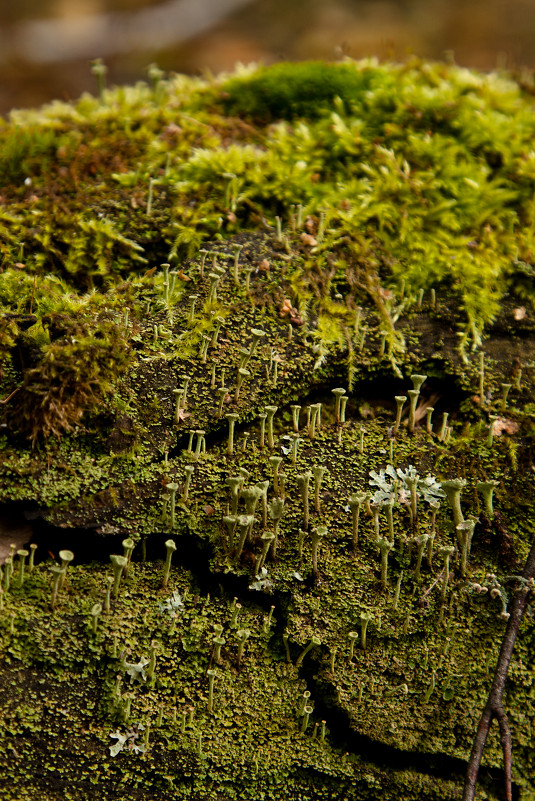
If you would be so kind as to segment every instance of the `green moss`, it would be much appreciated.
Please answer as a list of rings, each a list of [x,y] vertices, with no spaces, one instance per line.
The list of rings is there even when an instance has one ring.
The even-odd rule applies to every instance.
[[[297,117],[312,119],[327,113],[336,99],[342,100],[347,108],[360,101],[366,92],[372,91],[375,81],[385,83],[380,70],[370,65],[356,71],[350,63],[332,64],[321,62],[304,62],[300,63],[279,63],[255,73],[231,79],[224,84],[224,94],[223,107],[227,113],[249,117],[262,124],[279,120],[288,120]]]
[[[101,613],[95,633],[90,611],[105,600],[107,567],[72,564],[52,615],[47,563],[8,590],[0,617],[0,689],[6,708],[0,758],[9,764],[9,791],[18,799],[115,797],[295,799],[456,798],[503,631],[500,600],[477,592],[495,574],[508,603],[531,537],[535,326],[532,279],[534,114],[531,99],[511,77],[416,61],[403,65],[347,61],[337,65],[279,65],[206,81],[175,76],[152,86],[105,89],[101,96],[14,114],[0,129],[6,155],[0,219],[0,500],[39,508],[50,535],[70,537],[68,548],[84,553],[91,532],[99,532],[104,564],[126,536],[136,541],[135,559],[110,613]],[[361,508],[358,553],[352,553],[351,495],[370,490],[369,473],[393,465],[427,475],[467,479],[462,512],[479,517],[465,579],[454,556],[446,586],[440,549],[454,544],[451,513],[445,504],[436,513],[433,552],[419,564],[415,553],[434,525],[422,499],[413,518],[403,498],[395,497],[386,587],[372,518]],[[513,725],[514,777],[520,798],[528,797],[533,766],[530,744],[532,624],[528,618],[515,655],[507,701]],[[266,553],[266,574],[254,570],[273,524],[260,499],[252,529],[238,557],[239,520],[233,533],[227,478],[242,475],[245,488],[269,481],[266,502],[284,503],[278,527],[277,559]],[[413,373],[428,375],[420,399],[435,406],[433,434],[420,423],[410,435],[402,422],[394,440],[395,396],[406,393]],[[171,536],[177,544],[166,593],[161,591],[161,565],[136,561]],[[305,527],[298,476],[328,468]],[[209,714],[207,670],[222,626],[224,643],[217,671],[213,712]],[[120,659],[135,666],[156,655],[155,680],[130,683]],[[496,478],[495,519],[486,518],[476,486]],[[275,405],[273,448],[261,444],[259,413]],[[346,424],[337,423],[332,387],[347,388]],[[486,766],[501,767],[500,745],[494,738],[485,754]],[[306,689],[315,705],[306,728],[298,712]],[[326,529],[314,569],[311,528]],[[233,453],[229,456],[227,412],[237,414]],[[321,401],[321,420],[307,430],[307,409]],[[108,749],[117,730],[128,744],[112,758]],[[186,593],[183,610],[171,618],[173,592]],[[453,430],[447,443],[438,436],[444,411]],[[299,665],[294,664],[312,637],[322,641]],[[145,753],[135,751],[145,723],[151,724]],[[250,374],[237,394],[238,369],[245,359]],[[493,413],[502,417],[491,445],[487,434]],[[365,643],[348,639],[369,618]],[[250,631],[239,661],[236,631]],[[174,528],[166,487],[176,486]],[[236,629],[230,625],[234,596],[241,603]],[[182,711],[193,705],[196,713],[182,732]],[[216,301],[209,293],[213,271],[220,274]],[[269,457],[281,459],[276,489]],[[391,531],[381,510],[379,537]],[[502,414],[502,383],[512,385]],[[251,354],[254,329],[263,332]],[[490,784],[480,797],[496,797]]]

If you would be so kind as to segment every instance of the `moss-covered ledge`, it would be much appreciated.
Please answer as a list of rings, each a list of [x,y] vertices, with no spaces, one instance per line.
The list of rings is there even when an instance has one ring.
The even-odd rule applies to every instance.
[[[468,757],[532,538],[535,332],[534,293],[534,87],[529,80],[416,61],[400,65],[348,61],[274,66],[203,80],[152,73],[152,83],[101,90],[100,96],[14,113],[0,125],[0,510],[7,532],[31,525],[32,542],[13,546],[0,578],[0,796],[7,799],[286,799],[460,799]],[[514,797],[531,798],[534,767],[531,747],[533,623],[527,615],[514,651],[504,698],[513,737]],[[485,748],[477,798],[500,798],[504,760],[496,731]]]

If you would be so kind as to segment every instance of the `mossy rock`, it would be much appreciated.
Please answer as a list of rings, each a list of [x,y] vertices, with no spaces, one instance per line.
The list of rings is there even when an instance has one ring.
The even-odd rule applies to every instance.
[[[534,231],[533,87],[526,80],[416,61],[404,65],[345,61],[339,64],[285,64],[202,80],[176,76],[11,115],[0,129],[2,263],[0,267],[0,498],[5,519],[30,518],[37,546],[35,568],[4,567],[0,641],[2,799],[296,799],[459,799],[477,721],[487,695],[516,581],[530,546],[533,511]],[[513,736],[513,776],[518,799],[532,799],[533,623],[527,617],[514,653],[506,698]],[[497,733],[487,743],[478,798],[499,798],[504,769]],[[476,520],[470,549],[458,533],[439,481],[463,479],[462,516]],[[120,554],[126,538],[134,540],[132,562],[114,594],[109,554]],[[64,574],[50,569],[66,547],[76,555]],[[478,483],[496,481],[492,509]],[[169,539],[177,545],[169,570],[161,566]]]

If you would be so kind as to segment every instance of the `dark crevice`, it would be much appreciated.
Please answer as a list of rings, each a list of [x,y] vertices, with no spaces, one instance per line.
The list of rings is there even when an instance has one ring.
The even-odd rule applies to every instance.
[[[321,678],[322,667],[318,657],[310,654],[304,661],[300,671],[315,702],[315,717],[326,720],[330,740],[335,748],[357,755],[366,761],[384,769],[402,771],[411,769],[418,773],[442,779],[450,779],[455,776],[461,785],[466,774],[467,762],[460,758],[438,753],[419,751],[407,751],[376,740],[353,729],[347,711],[339,706],[334,687],[326,680]],[[504,781],[504,773],[501,769],[483,768],[481,774],[481,780],[488,792],[498,799],[506,798],[503,793]],[[520,798],[519,789],[515,784],[513,798]]]

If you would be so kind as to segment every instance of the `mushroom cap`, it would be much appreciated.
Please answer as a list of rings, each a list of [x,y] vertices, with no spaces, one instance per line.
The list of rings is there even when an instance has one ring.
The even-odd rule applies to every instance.
[[[64,550],[59,551],[59,556],[62,562],[62,564],[67,564],[71,562],[74,558],[74,554],[71,550],[66,549]]]
[[[121,555],[111,554],[110,559],[114,567],[119,567],[124,568],[127,564],[127,558]]]

